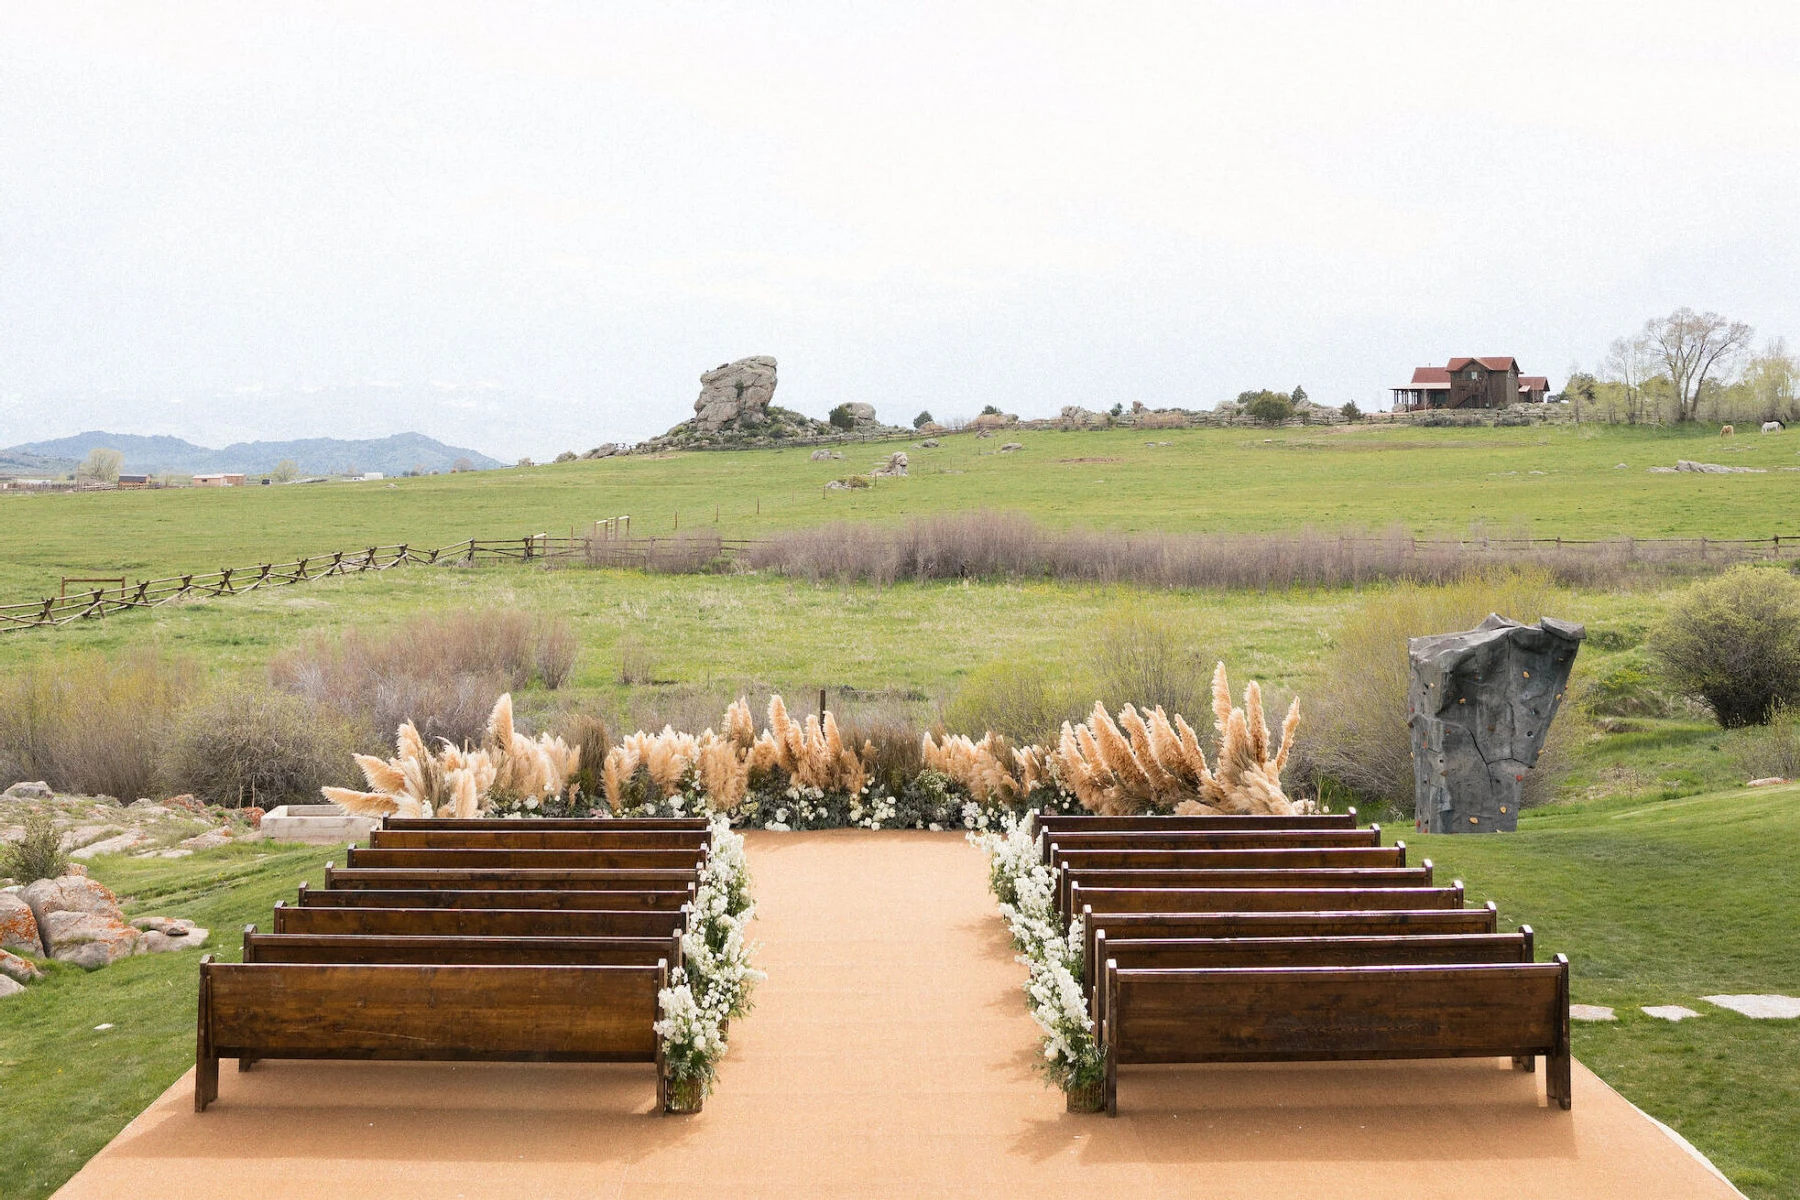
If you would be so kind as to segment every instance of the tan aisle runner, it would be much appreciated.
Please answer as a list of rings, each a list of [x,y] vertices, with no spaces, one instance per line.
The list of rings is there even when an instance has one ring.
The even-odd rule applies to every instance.
[[[755,932],[769,976],[752,1015],[737,1025],[720,1086],[697,1118],[656,1117],[644,1067],[269,1062],[242,1076],[226,1063],[219,1102],[203,1116],[193,1114],[191,1077],[176,1083],[58,1193],[69,1200],[399,1198],[859,1196],[1151,1197],[1569,1197],[1702,1200],[1736,1193],[1577,1063],[1572,1114],[1537,1106],[1537,1083],[1496,1061],[1129,1069],[1121,1073],[1121,1117],[1072,1116],[1032,1072],[1037,1037],[1020,995],[1022,976],[986,892],[982,858],[955,835],[843,832],[749,835],[749,853],[761,909]]]

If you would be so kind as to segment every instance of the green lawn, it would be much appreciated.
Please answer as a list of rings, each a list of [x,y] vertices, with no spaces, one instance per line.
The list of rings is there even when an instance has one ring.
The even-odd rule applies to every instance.
[[[1800,993],[1800,874],[1794,871],[1792,847],[1800,840],[1800,786],[1751,791],[1739,789],[1640,805],[1614,800],[1527,812],[1512,837],[1407,837],[1447,875],[1465,879],[1472,903],[1495,898],[1506,924],[1531,923],[1541,958],[1560,951],[1571,958],[1575,1002],[1615,1006],[1620,1019],[1614,1024],[1578,1024],[1574,1030],[1576,1056],[1639,1106],[1682,1133],[1752,1197],[1800,1197],[1800,1020],[1751,1020],[1701,1001],[1706,994]],[[1639,1006],[1681,1003],[1705,1015],[1675,1025],[1643,1015]]]
[[[848,445],[843,462],[811,462],[806,448],[677,454],[370,483],[0,497],[0,598],[22,600],[56,591],[61,575],[162,576],[402,541],[421,546],[583,527],[595,519],[630,514],[636,535],[715,526],[730,537],[837,519],[878,520],[982,507],[1023,511],[1052,524],[1134,529],[1255,531],[1403,526],[1416,532],[1463,533],[1476,523],[1502,534],[1522,527],[1540,535],[1764,537],[1790,533],[1800,474],[1775,469],[1800,463],[1790,435],[1721,440],[1707,427],[1679,431],[1597,426],[1502,429],[1345,428],[1314,429],[1024,432],[1018,454],[995,453],[1004,438],[947,437],[940,448],[923,450],[908,441]],[[857,492],[823,492],[826,480],[868,468],[889,449],[908,449],[913,477]],[[1761,475],[1652,475],[1645,469],[1693,458],[1767,468]]]

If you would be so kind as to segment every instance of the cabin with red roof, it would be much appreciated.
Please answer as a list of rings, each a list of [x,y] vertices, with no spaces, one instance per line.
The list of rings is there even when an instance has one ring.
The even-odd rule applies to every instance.
[[[1419,411],[1429,409],[1498,409],[1517,403],[1544,403],[1549,391],[1547,376],[1521,376],[1516,360],[1509,356],[1489,357],[1454,357],[1444,367],[1417,367],[1409,384],[1392,388],[1395,411]]]

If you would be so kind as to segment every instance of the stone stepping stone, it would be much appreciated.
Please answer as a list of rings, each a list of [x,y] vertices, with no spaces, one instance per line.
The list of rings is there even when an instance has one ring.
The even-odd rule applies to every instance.
[[[1715,995],[1703,997],[1705,1001],[1754,1019],[1791,1019],[1800,1018],[1800,998],[1777,994],[1740,994],[1736,995]]]
[[[1678,1022],[1685,1019],[1700,1017],[1701,1013],[1681,1005],[1662,1005],[1660,1006],[1643,1006],[1642,1011],[1646,1014],[1655,1018],[1672,1022]]]
[[[1588,1022],[1608,1022],[1617,1020],[1614,1008],[1607,1006],[1583,1004],[1570,1004],[1570,1016],[1572,1020]]]

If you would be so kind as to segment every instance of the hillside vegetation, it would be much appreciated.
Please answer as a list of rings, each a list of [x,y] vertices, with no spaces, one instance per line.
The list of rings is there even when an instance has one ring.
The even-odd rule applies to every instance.
[[[0,598],[24,598],[56,591],[62,575],[160,576],[390,542],[434,547],[465,539],[584,528],[594,520],[629,514],[637,537],[705,528],[733,537],[836,520],[891,520],[946,511],[984,508],[1022,511],[1050,525],[1132,530],[1254,531],[1404,528],[1414,533],[1460,535],[1479,525],[1495,536],[1525,531],[1543,537],[1764,537],[1789,534],[1800,484],[1800,433],[1720,439],[1714,431],[1591,426],[1485,429],[1338,426],[1312,428],[1018,433],[984,440],[957,434],[931,450],[906,440],[844,444],[844,460],[811,462],[806,448],[627,457],[524,469],[356,484],[0,497]],[[827,481],[869,468],[895,448],[911,457],[911,477],[851,491],[825,491]],[[1650,474],[1680,457],[1762,468],[1763,474]],[[997,453],[1008,436],[1024,444],[1016,453]]]

